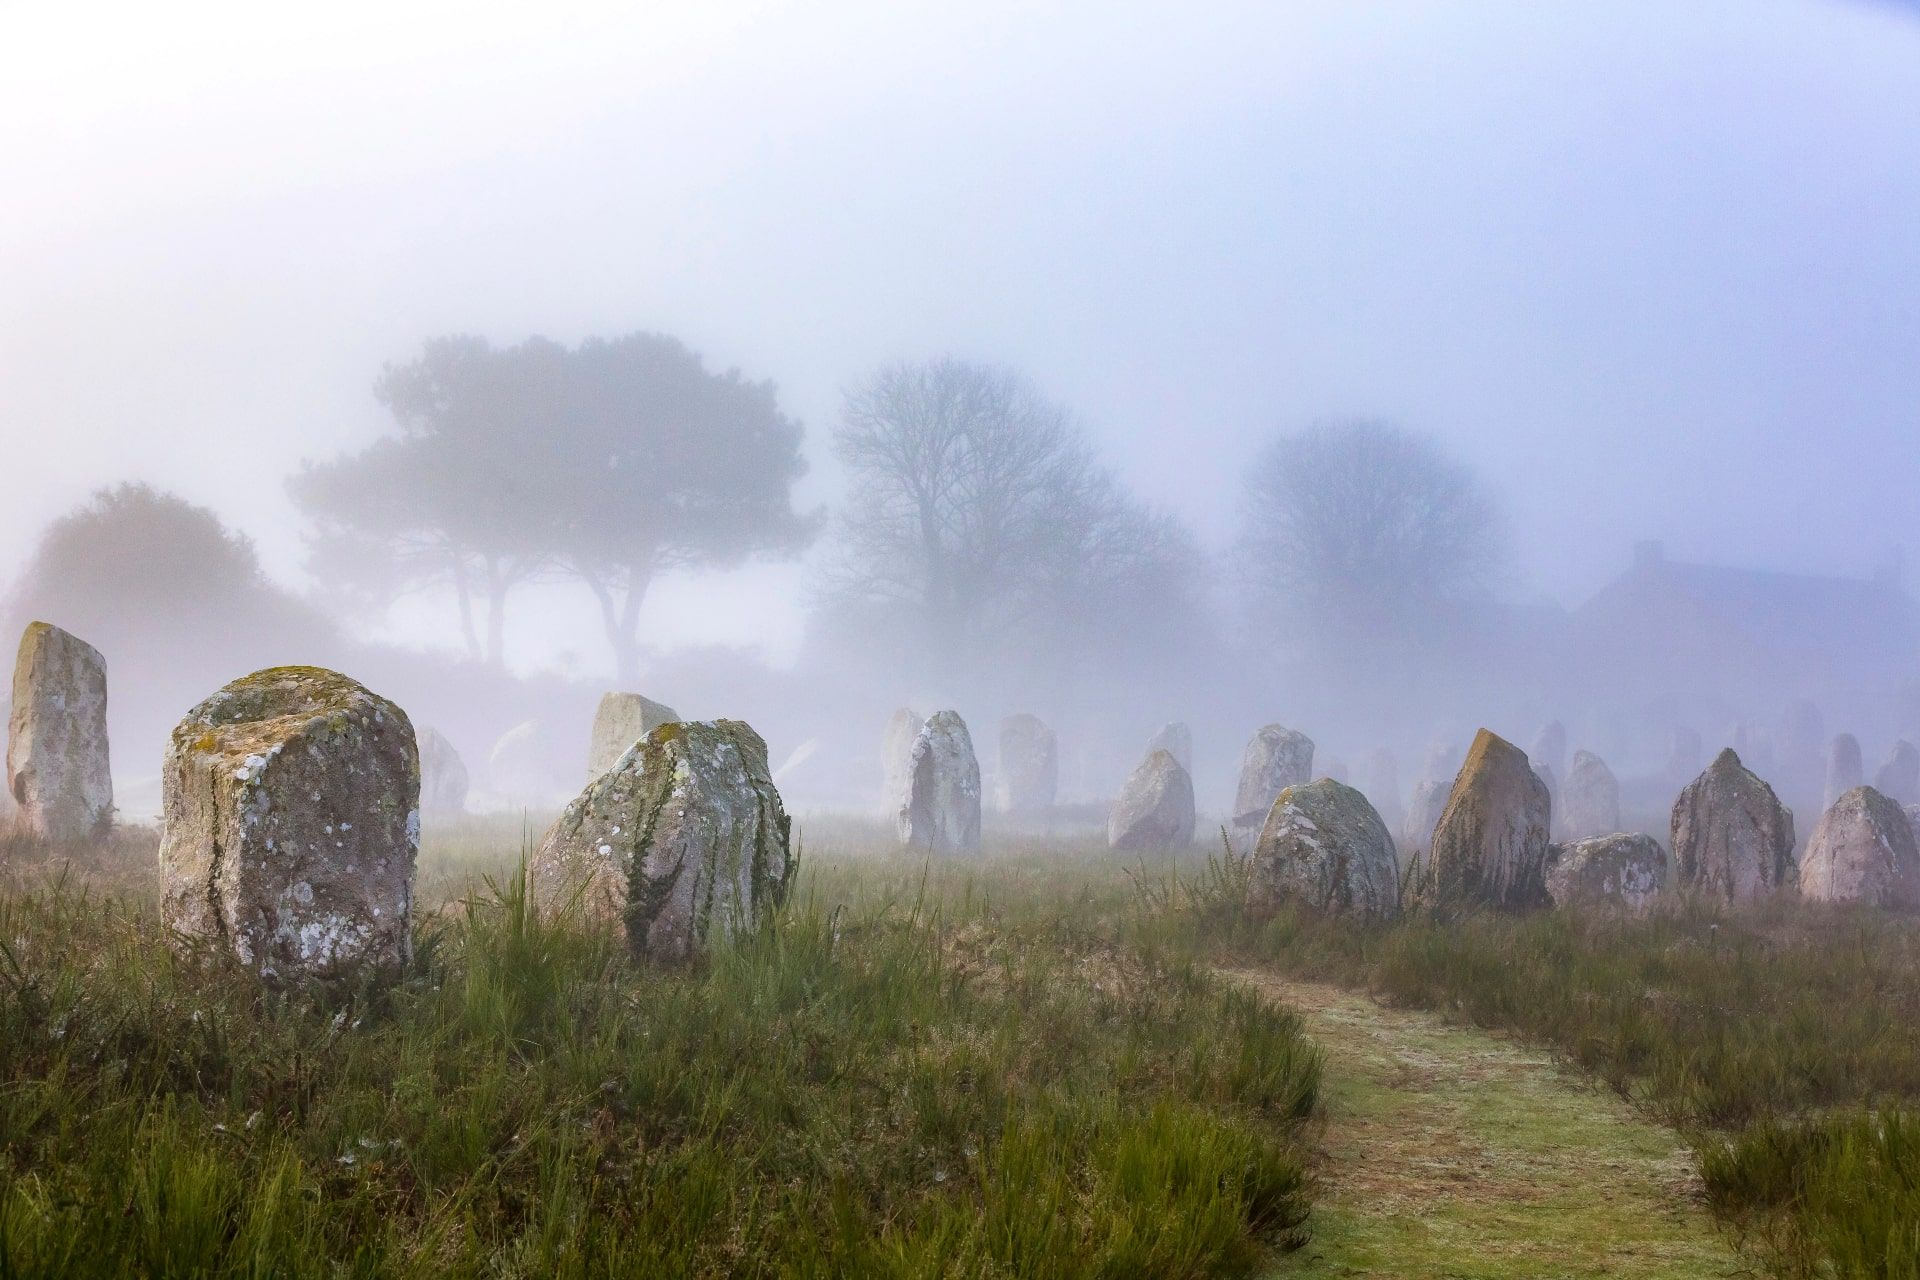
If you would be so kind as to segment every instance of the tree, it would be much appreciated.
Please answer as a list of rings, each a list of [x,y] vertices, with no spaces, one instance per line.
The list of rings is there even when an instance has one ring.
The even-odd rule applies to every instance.
[[[1336,644],[1416,626],[1488,587],[1501,562],[1502,538],[1497,508],[1477,479],[1428,440],[1381,421],[1348,420],[1328,423],[1273,441],[1256,460],[1247,478],[1239,553],[1256,603],[1270,611],[1305,618]]]
[[[1149,625],[1184,610],[1198,576],[1199,555],[1182,527],[1133,501],[1097,461],[1069,415],[1013,370],[946,359],[884,367],[849,391],[834,448],[854,484],[841,521],[838,553],[823,580],[825,601],[884,630],[888,619],[907,619],[906,643],[917,645],[940,677],[952,675],[969,654],[986,663],[1041,641],[1053,653],[1103,620]]]
[[[429,341],[418,360],[384,372],[375,392],[394,415],[400,432],[359,453],[304,468],[292,483],[294,497],[319,523],[314,570],[346,593],[383,605],[401,591],[451,587],[470,652],[481,652],[472,602],[486,601],[486,657],[501,662],[505,601],[512,588],[541,576],[577,579],[593,593],[622,683],[638,675],[640,609],[653,579],[668,568],[731,566],[752,555],[794,553],[810,540],[816,522],[791,508],[791,487],[803,472],[799,425],[779,413],[773,385],[706,371],[699,357],[669,336],[639,334],[568,348],[538,337],[502,350],[474,337]]]

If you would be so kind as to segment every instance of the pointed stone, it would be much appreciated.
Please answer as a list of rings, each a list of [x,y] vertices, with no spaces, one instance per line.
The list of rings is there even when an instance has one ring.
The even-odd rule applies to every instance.
[[[1566,784],[1556,798],[1561,830],[1567,840],[1575,842],[1620,831],[1620,795],[1618,780],[1602,759],[1593,753],[1583,750],[1576,753]]]
[[[592,726],[587,771],[590,780],[598,777],[612,767],[627,750],[661,724],[679,722],[681,717],[672,708],[635,693],[607,692],[599,702]]]
[[[948,710],[934,713],[917,736],[909,757],[910,771],[907,799],[897,816],[896,831],[904,846],[945,854],[971,852],[979,849],[981,820],[981,785],[979,768],[968,728],[957,712]]]
[[[1543,766],[1556,778],[1565,776],[1568,768],[1566,755],[1568,743],[1567,731],[1562,723],[1556,720],[1544,726],[1536,737],[1528,757],[1535,766]]]
[[[743,721],[720,721],[659,724],[573,799],[544,837],[529,868],[538,896],[551,905],[579,902],[588,918],[617,927],[633,955],[672,963],[703,953],[716,941],[757,927],[785,900],[796,868],[790,850],[790,821],[770,775],[765,742]]]
[[[1549,844],[1551,813],[1547,789],[1522,751],[1484,728],[1477,735],[1453,787],[1434,835],[1429,861],[1431,893],[1437,903],[1520,909],[1545,905],[1547,900],[1543,879]]]
[[[1399,864],[1393,840],[1375,808],[1360,791],[1329,777],[1287,788],[1277,800],[1264,824],[1249,869],[1249,909],[1260,915],[1271,914],[1286,900],[1297,900],[1319,910],[1387,920],[1399,915]]]
[[[1729,748],[1680,793],[1673,811],[1671,845],[1677,884],[1722,901],[1745,901],[1774,891],[1790,883],[1794,874],[1794,819],[1766,782],[1745,767],[1737,753]]]
[[[1154,734],[1147,745],[1146,754],[1149,758],[1157,750],[1167,750],[1190,776],[1193,767],[1192,758],[1193,747],[1191,729],[1183,722],[1169,722]]]
[[[1845,793],[1825,812],[1811,835],[1798,871],[1801,896],[1817,901],[1862,903],[1890,909],[1920,908],[1920,854],[1911,823],[1901,806],[1871,787],[1858,786]]]
[[[427,812],[452,814],[464,811],[470,783],[467,767],[450,740],[433,727],[427,726],[419,729],[418,744],[421,778],[421,808]]]
[[[1276,724],[1269,724],[1257,732],[1244,751],[1234,810],[1234,825],[1247,834],[1257,833],[1276,799],[1287,787],[1306,783],[1312,779],[1314,744],[1305,735]]]
[[[163,763],[162,919],[176,937],[209,940],[267,979],[329,978],[368,968],[395,969],[410,958],[410,918],[419,833],[419,769],[414,729],[402,709],[339,673],[314,667],[278,667],[235,680],[193,708],[172,732]]]
[[[1109,848],[1130,851],[1166,851],[1187,849],[1192,843],[1195,825],[1195,808],[1191,777],[1169,750],[1156,748],[1129,776],[1110,812],[1108,831]]]
[[[113,821],[113,794],[108,749],[106,667],[101,653],[68,632],[42,621],[27,625],[18,650],[8,720],[6,787],[16,807],[15,821],[17,830],[48,840],[77,841],[103,835]]]

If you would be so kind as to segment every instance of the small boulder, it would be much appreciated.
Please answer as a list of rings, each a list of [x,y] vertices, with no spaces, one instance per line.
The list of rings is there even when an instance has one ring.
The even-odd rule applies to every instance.
[[[421,807],[425,812],[456,813],[464,811],[470,783],[467,767],[450,740],[430,725],[419,729],[418,744],[421,779]]]
[[[1580,840],[1555,850],[1546,873],[1546,890],[1556,906],[1608,903],[1638,910],[1651,902],[1667,880],[1668,857],[1664,848],[1652,837],[1641,834],[1613,833]]]
[[[1258,731],[1245,749],[1235,801],[1233,822],[1238,829],[1250,835],[1259,831],[1279,794],[1288,787],[1309,782],[1312,777],[1314,743],[1305,735],[1276,724],[1268,724]]]
[[[765,743],[750,726],[737,720],[658,724],[570,802],[543,838],[529,869],[538,896],[550,904],[581,903],[589,919],[618,925],[632,955],[673,963],[704,952],[715,940],[753,929],[784,902],[797,866],[790,850],[790,821],[770,774]]]
[[[214,941],[265,979],[331,978],[360,968],[395,968],[409,959],[412,896],[419,837],[419,769],[414,729],[401,708],[339,673],[314,667],[278,667],[235,680],[193,708],[172,732],[163,763],[162,918],[176,936]]]
[[[113,793],[108,750],[106,669],[103,657],[96,649],[60,628],[42,621],[27,625],[18,650],[9,712],[6,763],[6,787],[16,807],[16,829],[48,840],[75,841],[102,835],[113,822]]]
[[[1054,731],[1036,716],[1022,713],[1006,717],[1001,723],[999,737],[998,799],[1002,811],[1017,814],[1042,814],[1052,810],[1057,796],[1058,774],[1057,738]]]
[[[1823,805],[1829,809],[1842,795],[1864,784],[1864,767],[1860,744],[1852,734],[1844,733],[1835,737],[1829,745],[1827,757]]]
[[[1620,827],[1620,789],[1616,777],[1601,758],[1582,749],[1576,753],[1565,785],[1555,799],[1556,811],[1560,816],[1560,829],[1566,840],[1577,841],[1617,832]]]
[[[1724,901],[1747,900],[1789,885],[1794,875],[1794,829],[1792,816],[1765,781],[1744,767],[1738,754],[1729,748],[1680,793],[1672,813],[1671,844],[1677,883]]]
[[[1903,806],[1920,804],[1920,751],[1910,741],[1900,740],[1894,744],[1887,761],[1877,770],[1874,788]]]
[[[1133,851],[1183,850],[1192,844],[1195,826],[1195,807],[1191,777],[1170,751],[1163,748],[1152,751],[1127,779],[1109,814],[1108,835],[1110,849]]]
[[[1257,913],[1270,914],[1287,898],[1298,899],[1319,910],[1390,920],[1399,914],[1399,867],[1393,839],[1375,808],[1360,791],[1329,777],[1309,783],[1290,787],[1279,796],[1262,829],[1250,864],[1249,907]]]
[[[670,707],[635,693],[607,692],[600,701],[592,724],[587,772],[588,779],[597,778],[613,766],[627,750],[661,724],[679,722],[681,717]]]
[[[1192,736],[1189,726],[1183,722],[1169,722],[1154,734],[1147,745],[1146,756],[1150,757],[1157,750],[1167,750],[1188,774],[1192,774]]]
[[[1844,793],[1816,824],[1799,867],[1799,889],[1804,898],[1833,902],[1859,902],[1887,908],[1912,909],[1920,906],[1920,853],[1910,821],[1901,806],[1871,787],[1859,786]]]
[[[1429,884],[1435,903],[1483,905],[1506,909],[1520,909],[1546,905],[1544,875],[1552,813],[1547,789],[1521,750],[1484,728],[1477,735],[1451,791],[1434,835],[1429,861]]]
[[[956,711],[935,712],[918,733],[909,757],[909,782],[906,800],[897,815],[896,829],[901,844],[938,853],[971,852],[979,848],[981,823],[981,786],[979,769],[968,727]]]

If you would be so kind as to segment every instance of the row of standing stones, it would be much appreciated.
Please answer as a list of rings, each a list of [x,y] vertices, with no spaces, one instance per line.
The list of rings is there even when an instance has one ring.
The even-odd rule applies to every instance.
[[[1671,854],[1652,836],[1620,831],[1619,784],[1602,759],[1586,751],[1576,752],[1563,787],[1562,843],[1555,840],[1552,769],[1486,729],[1480,731],[1449,784],[1431,776],[1416,789],[1402,837],[1425,865],[1404,868],[1388,824],[1364,793],[1334,777],[1313,778],[1314,743],[1304,735],[1276,724],[1262,727],[1245,750],[1230,826],[1251,849],[1251,895],[1255,909],[1270,911],[1290,897],[1323,909],[1391,918],[1410,898],[1439,907],[1472,904],[1514,910],[1598,899],[1640,908],[1671,885],[1734,902],[1787,890],[1817,900],[1920,909],[1920,806],[1906,807],[1879,789],[1848,779],[1844,740],[1829,775],[1831,800],[1796,862],[1793,815],[1729,747],[1682,790],[1672,809]],[[965,852],[979,847],[981,775],[966,724],[955,711],[943,711],[924,721],[904,707],[889,722],[884,746],[888,787],[901,844],[934,852]],[[1128,851],[1175,850],[1191,845],[1195,824],[1190,732],[1176,723],[1158,732],[1109,810],[1109,847]],[[1002,797],[1038,793],[1021,775],[1053,777],[1053,733],[1029,715],[1002,723]],[[1907,769],[1920,773],[1920,755],[1898,748],[1877,782],[1896,787]]]
[[[436,735],[419,737],[403,709],[336,671],[294,666],[271,668],[237,679],[191,709],[172,732],[162,759],[161,917],[176,945],[224,953],[269,981],[333,978],[401,968],[410,958],[414,879],[419,846],[422,756],[452,748]],[[681,723],[671,710],[632,695],[611,695],[595,721],[593,778],[542,838],[528,871],[535,894],[549,906],[580,906],[587,918],[616,928],[636,957],[673,961],[690,958],[715,939],[755,925],[787,897],[795,871],[789,819],[770,774],[764,741],[742,722]],[[35,622],[23,637],[13,685],[7,763],[15,830],[55,842],[96,838],[113,822],[106,727],[106,666],[100,653],[57,627]]]

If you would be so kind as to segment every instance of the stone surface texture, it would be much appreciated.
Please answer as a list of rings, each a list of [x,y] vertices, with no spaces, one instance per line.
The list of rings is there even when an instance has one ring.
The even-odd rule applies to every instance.
[[[1195,807],[1191,777],[1168,749],[1154,749],[1128,778],[1110,812],[1108,827],[1109,848],[1131,851],[1183,850],[1192,844],[1195,827]]]
[[[590,780],[598,777],[609,769],[635,744],[661,724],[679,722],[681,718],[671,707],[638,694],[627,692],[608,692],[600,699],[591,729],[587,774]]]
[[[1671,844],[1676,884],[1724,901],[1748,900],[1791,885],[1795,875],[1793,817],[1766,782],[1745,767],[1735,750],[1725,749],[1677,798],[1672,817]]]
[[[25,628],[18,651],[7,721],[6,788],[16,810],[14,820],[18,830],[50,841],[78,841],[104,834],[113,821],[113,796],[107,728],[106,662],[97,650],[59,627],[35,621]]]
[[[1249,870],[1249,908],[1268,915],[1289,898],[1324,911],[1388,920],[1399,914],[1399,864],[1393,840],[1378,812],[1360,791],[1329,777],[1285,789],[1273,806],[1256,845]]]
[[[1429,890],[1436,904],[1484,905],[1505,909],[1524,909],[1547,904],[1544,875],[1550,840],[1551,808],[1547,788],[1519,748],[1483,728],[1473,742],[1435,831],[1429,858]]]
[[[910,752],[908,788],[905,802],[897,813],[896,832],[903,846],[944,854],[972,852],[979,848],[981,823],[981,783],[979,767],[968,728],[956,710],[937,711],[921,729]]]

